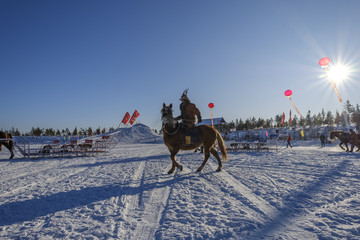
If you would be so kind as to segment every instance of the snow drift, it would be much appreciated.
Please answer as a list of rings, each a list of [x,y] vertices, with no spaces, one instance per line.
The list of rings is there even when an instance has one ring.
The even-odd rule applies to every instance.
[[[147,126],[143,124],[137,124],[129,128],[121,128],[113,133],[119,136],[119,140],[122,142],[132,143],[136,143],[143,142],[141,143],[152,142],[161,142],[163,136],[156,133]]]

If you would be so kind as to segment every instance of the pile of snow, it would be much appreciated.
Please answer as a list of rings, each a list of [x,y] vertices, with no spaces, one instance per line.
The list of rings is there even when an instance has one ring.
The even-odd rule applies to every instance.
[[[122,142],[133,143],[137,143],[142,142],[140,143],[150,142],[148,143],[155,142],[162,142],[162,137],[147,126],[143,124],[137,124],[129,128],[121,128],[117,130],[115,134],[118,135],[120,141]]]

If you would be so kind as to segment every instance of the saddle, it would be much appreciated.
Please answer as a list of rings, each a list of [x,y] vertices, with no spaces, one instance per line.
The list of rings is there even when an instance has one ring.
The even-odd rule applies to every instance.
[[[185,145],[191,145],[196,144],[201,142],[201,134],[200,129],[196,127],[190,128],[189,129],[186,125],[182,124],[181,127],[181,128],[183,131],[184,135],[184,139],[183,141]]]

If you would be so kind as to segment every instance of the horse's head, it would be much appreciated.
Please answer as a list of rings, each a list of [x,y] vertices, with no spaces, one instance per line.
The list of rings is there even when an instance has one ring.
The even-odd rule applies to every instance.
[[[335,131],[331,131],[330,134],[330,139],[334,139],[336,135],[336,132]]]
[[[343,138],[345,137],[346,139],[348,134],[342,131],[331,131],[330,134],[330,139],[334,139],[336,136],[338,139]]]
[[[168,107],[164,102],[163,104],[163,108],[161,110],[161,115],[162,123],[164,124],[168,124],[172,126],[173,127],[177,121],[173,118],[173,112],[172,105],[171,103]]]

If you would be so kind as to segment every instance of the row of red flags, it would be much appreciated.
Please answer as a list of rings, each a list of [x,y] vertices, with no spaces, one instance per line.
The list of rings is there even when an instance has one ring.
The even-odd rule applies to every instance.
[[[125,125],[129,122],[130,125],[133,125],[137,117],[140,115],[138,111],[137,112],[136,108],[132,116],[131,115],[131,119],[130,116],[129,112],[126,112],[126,113],[122,121],[121,122]],[[130,118],[130,122],[129,120]]]
[[[281,121],[281,125],[284,126],[285,118],[285,113],[283,112],[282,120]],[[289,125],[293,124],[292,123],[291,111],[290,109],[290,113],[289,116],[290,114]]]

